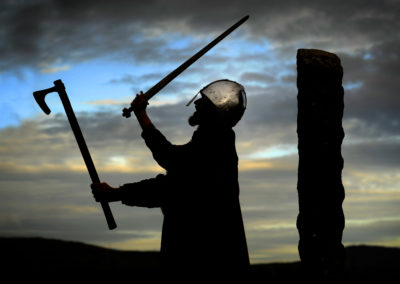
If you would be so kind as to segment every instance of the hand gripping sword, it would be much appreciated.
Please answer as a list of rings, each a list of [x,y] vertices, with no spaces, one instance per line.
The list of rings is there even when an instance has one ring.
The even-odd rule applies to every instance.
[[[145,93],[142,95],[147,102],[149,100],[170,82],[196,61],[208,51],[223,39],[233,31],[247,20],[250,17],[247,15],[240,20],[215,39],[194,55],[173,71],[151,88]],[[123,113],[122,115],[127,118],[131,117],[131,112],[135,109],[132,105],[128,108],[124,108],[122,111]]]
[[[77,120],[65,90],[65,86],[61,80],[56,80],[53,87],[46,89],[34,92],[33,95],[36,101],[44,112],[48,115],[50,114],[50,110],[46,103],[44,99],[47,94],[53,92],[57,92],[59,95],[63,105],[71,127],[79,147],[90,176],[93,183],[101,183],[99,178],[90,154]],[[108,202],[100,202],[109,228],[111,230],[117,227],[110,208]]]

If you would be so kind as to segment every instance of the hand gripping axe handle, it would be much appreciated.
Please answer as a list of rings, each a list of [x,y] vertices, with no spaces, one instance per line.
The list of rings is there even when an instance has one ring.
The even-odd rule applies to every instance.
[[[65,86],[61,80],[56,80],[53,87],[46,89],[37,91],[33,93],[34,98],[43,111],[48,115],[50,114],[50,110],[45,101],[45,96],[49,93],[53,92],[57,92],[59,95],[63,105],[71,127],[79,147],[91,179],[93,183],[101,183],[99,178],[90,154],[79,125],[65,90]],[[108,203],[106,202],[100,202],[109,228],[111,230],[117,227],[115,221]]]

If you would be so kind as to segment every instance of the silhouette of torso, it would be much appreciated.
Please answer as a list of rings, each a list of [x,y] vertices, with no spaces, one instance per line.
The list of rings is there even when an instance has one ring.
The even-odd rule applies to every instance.
[[[224,267],[237,268],[246,268],[249,263],[247,247],[239,200],[238,167],[238,159],[235,147],[235,135],[233,129],[209,128],[200,126],[194,133],[191,141],[184,145],[173,145],[155,128],[151,127],[143,131],[142,136],[152,153],[155,160],[167,171],[167,175],[159,175],[155,178],[131,184],[127,184],[122,187],[126,192],[123,203],[131,206],[161,207],[164,217],[161,247],[162,263],[164,267],[180,269],[180,268],[208,270],[220,269]]]

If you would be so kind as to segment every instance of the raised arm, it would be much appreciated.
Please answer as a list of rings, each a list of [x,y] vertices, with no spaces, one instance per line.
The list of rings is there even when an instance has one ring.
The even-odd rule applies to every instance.
[[[154,158],[160,166],[167,170],[171,170],[171,167],[175,167],[178,165],[182,165],[182,161],[188,158],[187,151],[189,147],[188,145],[181,145],[177,146],[170,143],[161,132],[156,129],[151,120],[147,114],[146,110],[148,103],[144,97],[142,92],[139,93],[141,94],[137,94],[131,105],[133,109],[139,123],[143,131],[142,136],[144,139],[146,144],[152,152]]]

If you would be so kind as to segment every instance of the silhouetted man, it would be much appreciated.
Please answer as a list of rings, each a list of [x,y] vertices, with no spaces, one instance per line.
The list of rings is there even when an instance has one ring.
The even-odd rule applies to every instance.
[[[189,120],[190,126],[198,126],[192,137],[191,141],[184,145],[173,145],[154,127],[146,112],[147,102],[138,94],[132,103],[136,116],[143,130],[142,136],[158,164],[166,170],[166,175],[161,174],[154,178],[113,188],[105,183],[91,185],[96,201],[122,201],[124,205],[146,207],[161,207],[164,217],[161,245],[162,266],[170,273],[181,271],[189,271],[198,273],[194,277],[203,276],[211,272],[228,273],[234,274],[245,271],[249,264],[248,253],[239,200],[238,161],[235,145],[235,134],[232,128],[242,118],[246,105],[246,96],[243,86],[235,82],[227,80],[219,80],[208,85],[199,92],[201,97],[196,100],[197,94],[188,104],[194,101],[196,110]]]

